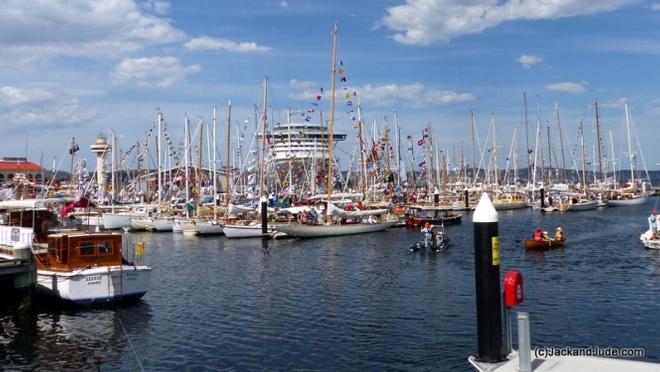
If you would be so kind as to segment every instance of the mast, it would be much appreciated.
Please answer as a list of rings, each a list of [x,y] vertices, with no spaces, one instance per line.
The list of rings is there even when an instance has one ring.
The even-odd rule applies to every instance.
[[[329,140],[329,153],[326,177],[326,187],[328,203],[330,203],[334,181],[333,163],[334,161],[333,152],[334,148],[334,126],[336,82],[337,46],[338,23],[336,20],[332,35],[333,46],[332,47],[331,87],[330,106],[330,115],[328,136]],[[329,224],[331,217],[326,209],[326,219]]]
[[[550,127],[548,121],[546,127],[547,131],[547,135],[548,155],[548,184],[552,183],[551,182],[552,162],[551,138],[550,131]]]
[[[157,178],[157,200],[159,204],[161,202],[162,192],[162,177],[161,170],[162,172],[161,155],[161,136],[162,124],[163,116],[161,112],[158,113],[157,136],[157,173],[158,171]]]
[[[198,203],[201,203],[202,199],[202,169],[203,147],[204,129],[204,125],[203,118],[201,118],[199,126],[200,130],[199,148],[198,154],[199,154],[198,158],[198,162],[197,173],[198,176],[196,180],[197,184],[197,191]]]
[[[616,165],[614,153],[613,138],[612,131],[610,128],[609,132],[610,146],[611,147],[612,159],[613,179],[615,189],[617,185],[616,166]]]
[[[629,119],[629,114],[628,105],[627,101],[624,105],[625,116],[627,133],[628,149],[630,167],[631,177],[631,186],[633,186],[635,181],[634,170],[635,166],[634,165],[634,155],[632,151],[631,138],[631,133]]]
[[[400,162],[401,162],[400,140],[400,129],[398,121],[397,112],[395,112],[394,115],[395,126],[397,133],[396,143],[397,149],[397,159],[396,163],[397,167],[397,186],[400,186],[401,178],[401,166]]]
[[[583,120],[581,120],[579,130],[580,128],[580,137],[582,161],[582,182],[585,194],[587,190],[586,173],[585,149],[584,142],[584,137]]]
[[[217,156],[216,152],[217,146],[216,140],[217,124],[217,106],[213,105],[213,123],[212,134],[213,138],[212,145],[213,149],[211,150],[213,159],[212,164],[213,168],[212,172],[213,182],[213,192],[214,214],[214,219],[215,221],[216,212],[215,212],[217,205],[216,199],[217,195]]]
[[[225,181],[226,185],[225,190],[225,219],[228,219],[228,214],[230,198],[231,182],[231,172],[232,168],[230,164],[231,150],[231,114],[232,108],[231,101],[228,102],[227,127],[227,145],[226,160]]]
[[[70,148],[71,161],[70,186],[73,187],[75,179],[74,164],[74,160],[76,151],[75,148],[76,146],[75,137],[72,137],[71,147]]]
[[[189,186],[189,155],[190,139],[190,135],[189,120],[187,114],[184,114],[184,160],[185,182],[185,193],[186,203],[188,203],[190,199]],[[188,208],[184,208],[186,209],[186,217],[189,217],[189,213]]]
[[[112,130],[111,141],[111,204],[114,209],[114,201],[116,197],[116,155],[117,151],[116,144],[116,137],[115,132],[116,131]]]
[[[598,160],[599,172],[602,179],[603,184],[605,180],[604,178],[602,157],[601,142],[600,125],[598,105],[598,101],[596,99],[595,104],[596,123],[597,135],[597,144]]]
[[[536,138],[535,141],[534,157],[533,164],[533,176],[532,174],[533,188],[537,187],[536,186],[536,175],[538,166],[537,165],[538,156],[539,148],[540,126],[540,121],[537,120]]]
[[[475,122],[474,113],[472,109],[470,110],[471,120],[471,126],[472,148],[472,163],[473,177],[476,181],[476,177],[474,177],[474,173],[477,171],[476,166],[477,168],[476,159],[476,151],[475,130]]]
[[[555,103],[555,107],[557,119],[560,141],[561,154],[562,162],[562,175],[563,179],[562,182],[567,183],[566,169],[565,154],[564,155],[563,137],[564,137],[561,125],[560,119],[560,115],[558,103]]]
[[[391,157],[390,144],[390,132],[387,120],[387,117],[384,117],[384,140],[386,153],[387,165],[387,188],[389,189],[390,185],[389,180],[389,178],[392,173]]]
[[[527,102],[526,93],[523,93],[524,105],[524,118],[525,124],[526,146],[526,152],[525,150],[527,161],[527,169],[528,183],[529,181],[529,173],[531,169],[530,158],[529,142],[528,129],[528,117]],[[533,165],[536,167],[536,164]],[[535,179],[535,174],[534,177]]]
[[[514,187],[517,183],[518,177],[518,158],[519,136],[518,127],[514,127],[514,132],[513,139],[514,143],[513,150],[513,181]]]
[[[265,196],[265,188],[264,159],[265,155],[264,154],[266,146],[266,137],[267,115],[268,81],[269,82],[268,78],[264,79],[263,102],[263,106],[261,123],[262,127],[262,140],[260,146],[259,172],[260,192],[259,190],[260,200],[262,200]]]
[[[360,181],[359,185],[362,196],[361,200],[363,203],[366,198],[366,177],[367,177],[365,156],[364,155],[364,138],[363,123],[361,115],[361,107],[358,103],[357,113],[358,117],[359,145],[360,151]]]
[[[499,187],[498,176],[497,158],[496,131],[496,119],[494,114],[493,117],[493,124],[492,128],[493,132],[493,153],[492,151],[493,157],[494,173],[495,183],[495,187],[498,188]]]

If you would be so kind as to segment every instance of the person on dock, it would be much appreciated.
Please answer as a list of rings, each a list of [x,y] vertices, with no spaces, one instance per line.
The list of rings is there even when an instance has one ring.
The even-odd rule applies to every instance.
[[[533,236],[533,240],[538,240],[536,241],[542,240],[543,234],[541,229],[539,228],[538,228],[534,231]]]
[[[652,210],[651,213],[652,214],[648,217],[649,227],[650,230],[654,237],[656,235],[657,227],[657,223],[656,210]]]
[[[561,227],[557,227],[555,234],[555,240],[562,240],[564,239],[564,235],[563,231]]]

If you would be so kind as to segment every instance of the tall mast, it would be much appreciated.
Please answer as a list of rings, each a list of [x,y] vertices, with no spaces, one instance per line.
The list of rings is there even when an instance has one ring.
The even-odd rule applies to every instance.
[[[474,177],[475,172],[477,171],[476,166],[477,168],[476,159],[476,151],[475,130],[475,122],[474,113],[472,109],[470,110],[471,120],[471,126],[472,148],[472,165],[473,177],[476,181],[476,177]]]
[[[616,163],[615,161],[613,139],[612,131],[610,128],[609,132],[610,146],[611,148],[612,160],[613,178],[614,186],[616,189],[617,184],[616,167]]]
[[[116,160],[117,162],[116,156],[117,152],[115,131],[112,129],[111,142],[111,201],[111,205],[115,206],[114,205],[114,201],[116,197]]]
[[[364,201],[366,198],[366,177],[367,179],[366,165],[364,153],[364,138],[363,123],[361,115],[361,107],[358,102],[358,114],[357,112],[358,118],[359,144],[360,158],[360,178],[359,187],[362,194],[361,200]]]
[[[228,102],[227,127],[227,140],[226,147],[227,145],[226,158],[225,181],[226,185],[225,190],[225,220],[228,216],[229,204],[230,200],[231,180],[231,172],[232,168],[230,163],[231,151],[231,112],[232,110],[231,101]]]
[[[394,115],[395,126],[397,134],[396,142],[397,150],[397,159],[396,163],[397,169],[397,186],[400,186],[401,176],[401,166],[400,161],[401,163],[400,144],[400,129],[398,121],[397,112],[395,112]]]
[[[188,203],[190,199],[189,186],[189,161],[190,157],[189,155],[190,139],[190,135],[189,120],[187,114],[184,114],[184,160],[185,182],[185,191],[186,203]],[[186,207],[186,217],[189,217],[189,213]]]
[[[334,181],[333,163],[334,161],[333,153],[334,147],[334,126],[336,82],[337,46],[338,22],[335,22],[332,37],[333,42],[332,51],[331,80],[330,112],[329,129],[328,133],[329,143],[329,153],[327,171],[326,176],[327,180],[326,187],[328,203],[330,203]],[[326,216],[327,222],[330,222],[331,216],[326,210]]]
[[[634,171],[635,166],[634,165],[634,155],[632,151],[631,138],[631,133],[629,119],[629,115],[628,104],[627,101],[624,105],[626,124],[627,133],[628,149],[631,177],[631,186],[634,185],[635,180]]]
[[[160,203],[162,194],[162,176],[161,171],[162,173],[161,156],[161,131],[163,116],[161,112],[158,113],[157,136],[157,194],[157,202]]]
[[[199,124],[200,132],[200,136],[198,152],[199,156],[198,157],[198,161],[197,174],[198,176],[196,180],[197,184],[197,191],[198,203],[201,203],[202,199],[202,168],[203,150],[204,128],[204,122],[202,117]]]
[[[602,157],[601,142],[600,126],[598,106],[598,102],[596,99],[595,104],[596,123],[597,135],[597,144],[598,160],[599,172],[602,179],[603,184],[604,182],[604,177]]]
[[[536,186],[536,176],[538,165],[537,167],[538,154],[539,150],[540,126],[540,121],[537,120],[536,136],[535,143],[534,155],[533,166],[533,173],[532,177],[533,185],[534,189]]]
[[[528,131],[528,117],[527,102],[526,93],[523,93],[524,105],[524,115],[525,127],[526,143],[526,147],[525,154],[527,161],[527,167],[528,183],[529,181],[529,173],[531,169],[530,156],[529,140]],[[536,167],[536,164],[533,165]]]
[[[548,167],[549,171],[548,176],[548,184],[552,183],[551,182],[552,162],[551,140],[550,129],[549,122],[547,126],[546,125],[547,131],[547,135],[548,155]]]
[[[213,126],[212,131],[213,129],[212,137],[213,135],[212,147],[213,147],[211,152],[213,161],[212,162],[213,169],[212,173],[213,181],[213,192],[214,214],[214,220],[215,218],[215,210],[217,205],[216,201],[217,193],[217,156],[216,152],[217,146],[216,140],[217,136],[216,137],[217,129],[217,108],[214,104],[213,109]]]
[[[582,182],[585,194],[587,189],[586,172],[585,150],[584,141],[584,137],[583,120],[581,120],[580,123],[580,138],[582,157]]]
[[[555,107],[557,119],[558,128],[560,140],[561,155],[562,161],[562,178],[563,178],[562,182],[567,183],[566,169],[565,154],[564,155],[563,137],[564,137],[561,125],[560,119],[560,115],[558,103],[555,103]]]
[[[263,102],[263,106],[261,123],[262,127],[262,139],[260,147],[259,173],[260,191],[260,199],[263,199],[265,196],[265,186],[264,159],[265,155],[264,154],[266,146],[266,138],[267,114],[268,82],[268,78],[264,79]]]
[[[384,135],[385,151],[387,162],[387,175],[388,177],[387,182],[387,186],[389,190],[389,177],[392,173],[391,157],[390,144],[391,140],[390,131],[387,120],[387,117],[384,117]]]
[[[514,143],[513,150],[513,181],[514,187],[517,183],[518,177],[518,162],[519,136],[518,127],[514,127],[514,134],[513,139]]]

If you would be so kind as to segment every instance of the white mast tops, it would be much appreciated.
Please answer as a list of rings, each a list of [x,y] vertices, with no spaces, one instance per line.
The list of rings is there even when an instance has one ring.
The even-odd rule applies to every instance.
[[[485,223],[498,222],[498,216],[497,212],[492,203],[487,193],[483,193],[473,215],[473,222],[478,223]]]

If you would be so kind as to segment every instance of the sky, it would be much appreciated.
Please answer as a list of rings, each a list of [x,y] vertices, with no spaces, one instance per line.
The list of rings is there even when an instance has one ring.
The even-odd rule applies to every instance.
[[[320,109],[328,119],[333,26],[338,21],[338,57],[346,82],[338,83],[336,130],[350,134],[336,152],[344,165],[357,144],[353,116],[343,94],[356,92],[367,127],[393,125],[395,112],[403,135],[419,139],[422,128],[431,122],[439,147],[458,160],[463,141],[466,161],[471,162],[470,110],[474,110],[479,139],[484,140],[494,121],[498,153],[508,154],[515,127],[521,132],[520,153],[525,153],[524,92],[528,103],[528,135],[531,148],[539,121],[544,143],[550,125],[553,152],[559,149],[555,103],[559,108],[567,160],[576,149],[579,122],[584,124],[588,157],[592,157],[596,137],[594,102],[598,101],[605,157],[613,158],[608,134],[611,129],[617,168],[629,168],[623,102],[629,103],[635,153],[638,141],[649,169],[660,168],[658,122],[660,118],[660,3],[631,0],[404,0],[324,1],[292,0],[200,1],[122,0],[4,0],[0,12],[0,125],[2,129],[0,156],[27,156],[31,161],[67,170],[68,147],[73,136],[80,145],[82,158],[93,159],[89,148],[99,133],[116,132],[122,152],[145,140],[159,110],[163,113],[168,133],[175,147],[182,141],[184,113],[189,116],[193,127],[201,120],[212,123],[212,106],[218,106],[218,159],[223,163],[228,101],[232,102],[232,122],[241,126],[248,120],[249,137],[253,130],[254,106],[262,107],[263,79],[269,78],[268,102],[272,123],[286,122],[286,109],[301,113],[314,108],[314,122]],[[507,156],[500,156],[501,169]]]

